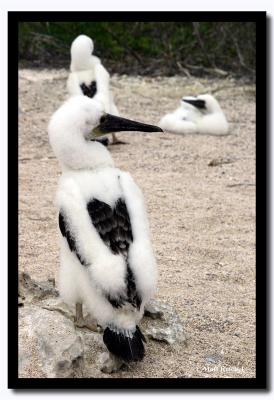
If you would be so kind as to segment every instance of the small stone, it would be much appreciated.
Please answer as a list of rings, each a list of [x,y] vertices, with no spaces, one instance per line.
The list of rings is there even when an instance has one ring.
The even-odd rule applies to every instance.
[[[181,321],[179,315],[173,309],[171,306],[164,302],[153,300],[145,307],[151,310],[157,311],[161,317],[160,319],[154,319],[147,321],[143,330],[145,335],[150,339],[164,342],[170,345],[172,345],[177,342],[181,343],[186,342],[187,338]]]
[[[48,297],[58,297],[58,292],[55,287],[55,283],[54,279],[48,279],[48,281],[40,282],[33,280],[28,273],[22,272],[19,275],[19,292],[21,297],[25,297],[25,302],[31,303],[33,301],[39,300]]]
[[[222,360],[222,356],[214,354],[212,355],[213,354],[206,356],[205,359],[206,363],[212,364],[216,364]]]
[[[224,157],[218,157],[220,158],[212,159],[208,164],[208,166],[218,166],[223,164],[227,164],[235,162],[235,159],[233,158],[228,157],[222,158]]]
[[[217,362],[217,360],[215,358],[211,357],[206,357],[205,359],[207,363],[211,363],[212,365],[212,363],[216,364]]]
[[[158,302],[151,300],[145,307],[144,315],[149,317],[153,319],[161,319],[163,316],[163,312],[159,307],[159,303],[156,303]]]
[[[119,359],[110,353],[108,352],[104,352],[106,353],[101,354],[99,358],[100,369],[103,373],[110,374],[116,372],[121,368],[124,363],[121,359]]]

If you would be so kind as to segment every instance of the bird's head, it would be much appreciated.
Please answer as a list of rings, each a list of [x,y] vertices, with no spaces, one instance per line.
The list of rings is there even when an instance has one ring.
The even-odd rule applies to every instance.
[[[78,71],[81,70],[85,70],[90,68],[91,58],[94,49],[94,45],[92,39],[89,37],[85,35],[80,35],[72,42],[71,49],[71,70],[72,72],[76,70]]]
[[[109,133],[125,131],[154,132],[162,132],[162,129],[156,126],[142,123],[105,113],[101,103],[88,97],[79,95],[72,97],[63,104],[53,115],[50,121],[48,129],[50,142],[57,157],[62,163],[67,165],[71,168],[84,168],[94,164],[93,157],[95,153],[107,154],[110,157],[109,153],[105,147],[99,143],[92,140]]]
[[[182,103],[185,104],[183,103],[189,104],[194,107],[198,110],[203,114],[211,114],[216,113],[222,111],[218,102],[213,96],[208,94],[203,94],[205,95],[198,95],[197,97],[193,97],[187,96],[182,98]]]

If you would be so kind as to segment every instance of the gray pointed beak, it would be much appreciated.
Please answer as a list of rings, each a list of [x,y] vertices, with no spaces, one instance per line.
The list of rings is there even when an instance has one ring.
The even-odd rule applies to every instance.
[[[200,99],[198,99],[194,97],[184,97],[183,96],[182,101],[192,105],[197,108],[200,109],[205,109],[205,101]]]
[[[101,117],[100,124],[92,131],[98,134],[103,135],[109,133],[119,132],[124,131],[129,131],[152,132],[164,132],[160,127],[139,122],[112,115],[106,113]]]

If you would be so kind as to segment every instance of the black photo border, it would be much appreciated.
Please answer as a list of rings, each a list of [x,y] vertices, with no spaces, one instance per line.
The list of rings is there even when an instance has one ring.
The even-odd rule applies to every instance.
[[[137,12],[126,11],[120,12],[109,11],[99,12],[80,12],[76,11],[66,12],[60,11],[56,12],[34,11],[29,12],[19,11],[9,11],[7,16],[8,20],[8,218],[9,222],[8,231],[8,367],[8,388],[17,389],[266,389],[268,381],[267,376],[267,302],[267,268],[266,193],[267,171],[267,105],[266,101],[267,95],[266,88],[267,66],[266,58],[267,52],[267,27],[269,23],[266,12],[262,11],[249,12],[245,11],[238,12],[226,12],[222,11],[204,12],[165,11]],[[18,378],[18,306],[17,302],[18,286],[18,137],[18,27],[19,23],[28,21],[129,21],[202,21],[245,22],[252,21],[256,22],[256,158],[256,305],[256,378],[76,378]],[[258,201],[262,201],[260,207]]]

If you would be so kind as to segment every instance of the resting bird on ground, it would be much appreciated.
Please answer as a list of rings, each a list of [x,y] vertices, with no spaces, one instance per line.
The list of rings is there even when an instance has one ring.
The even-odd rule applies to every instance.
[[[81,94],[99,101],[103,104],[104,111],[113,115],[120,115],[114,102],[109,83],[109,74],[102,64],[99,58],[93,55],[93,51],[94,47],[92,39],[85,35],[80,35],[72,42],[71,49],[71,63],[70,68],[71,72],[68,78],[67,84],[67,88],[70,95],[76,95]],[[113,139],[112,144],[124,144],[124,142],[118,140],[114,133],[111,134]]]
[[[144,337],[138,325],[143,315],[145,305],[154,293],[156,282],[156,264],[150,240],[148,222],[142,193],[129,174],[116,168],[109,152],[101,143],[91,140],[113,131],[163,132],[160,128],[114,116],[105,113],[101,104],[85,96],[73,96],[52,115],[48,129],[50,142],[54,152],[60,163],[62,172],[57,193],[57,206],[59,210],[59,223],[61,240],[60,293],[65,302],[71,305],[76,303],[76,322],[83,326],[82,306],[84,302],[89,312],[104,330],[103,339],[110,355],[102,370],[107,373],[119,369],[123,362],[140,361],[144,356]]]
[[[225,116],[217,100],[212,96],[208,94],[200,95],[196,97],[183,97],[181,101],[181,106],[172,113],[166,115],[160,120],[159,125],[164,130],[181,135],[193,133],[213,135],[220,136],[228,134],[228,124]]]

